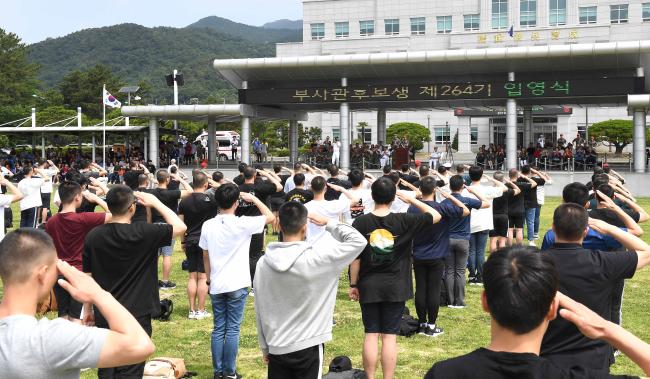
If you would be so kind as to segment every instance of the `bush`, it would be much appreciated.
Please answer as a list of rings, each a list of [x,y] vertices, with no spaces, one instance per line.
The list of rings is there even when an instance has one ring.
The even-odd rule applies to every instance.
[[[420,124],[407,122],[402,122],[400,123],[396,123],[389,126],[386,131],[387,135],[387,143],[392,140],[395,135],[399,138],[406,137],[412,147],[413,145],[418,150],[423,149],[423,142],[430,142],[430,132],[426,127]]]

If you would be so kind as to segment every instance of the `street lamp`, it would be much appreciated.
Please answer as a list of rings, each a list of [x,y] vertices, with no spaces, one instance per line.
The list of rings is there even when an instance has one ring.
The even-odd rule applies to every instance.
[[[427,115],[427,128],[429,133],[429,137],[427,143],[428,147],[428,151],[430,155],[432,151],[431,150],[430,142],[431,138],[430,121],[430,115]]]

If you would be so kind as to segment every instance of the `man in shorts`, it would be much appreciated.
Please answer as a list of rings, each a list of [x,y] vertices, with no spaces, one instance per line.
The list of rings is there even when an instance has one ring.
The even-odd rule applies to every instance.
[[[195,172],[192,184],[194,192],[180,202],[178,212],[179,218],[185,222],[187,229],[183,241],[184,250],[187,258],[189,277],[187,289],[189,304],[189,319],[201,319],[211,316],[205,309],[205,305],[208,291],[207,278],[204,267],[203,256],[203,250],[198,246],[203,223],[217,215],[217,204],[213,197],[205,193],[208,187],[208,178],[203,172]]]
[[[496,171],[493,176],[495,180],[504,183],[509,189],[500,197],[493,199],[493,223],[494,227],[490,232],[490,252],[493,252],[508,245],[508,225],[509,220],[508,215],[509,205],[508,201],[510,197],[518,195],[521,191],[518,186],[504,176],[505,175],[500,171]]]

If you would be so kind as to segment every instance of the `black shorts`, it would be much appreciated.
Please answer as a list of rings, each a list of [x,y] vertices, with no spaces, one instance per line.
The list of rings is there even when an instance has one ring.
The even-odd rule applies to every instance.
[[[515,215],[508,215],[509,221],[509,228],[512,229],[523,229],[524,225],[524,214],[519,214]]]
[[[362,303],[361,306],[362,319],[365,333],[399,334],[401,320],[405,305],[405,302],[381,302],[379,303]]]
[[[59,285],[58,280],[54,287],[54,292],[57,303],[58,309],[58,316],[60,317],[69,316],[77,319],[81,319],[82,304],[73,299],[69,293]],[[66,279],[62,276],[58,276],[58,279]]]
[[[197,243],[186,243],[185,248],[185,253],[187,258],[188,264],[188,272],[192,273],[194,272],[201,273],[205,273],[203,254],[203,249],[200,248]]]
[[[42,208],[50,210],[51,198],[51,193],[41,193]]]
[[[494,228],[490,232],[490,237],[507,237],[508,233],[509,219],[508,215],[504,214],[493,214],[493,220]]]

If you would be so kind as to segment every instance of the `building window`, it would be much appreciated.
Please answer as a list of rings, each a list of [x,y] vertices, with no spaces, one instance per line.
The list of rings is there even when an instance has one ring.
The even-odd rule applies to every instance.
[[[566,24],[566,0],[549,0],[549,25],[553,26],[564,25]]]
[[[349,37],[349,22],[336,22],[335,25],[335,34],[336,38],[342,38]]]
[[[445,33],[443,34],[451,33],[452,27],[452,16],[438,16],[437,19],[437,33]]]
[[[360,21],[360,35],[363,36],[370,36],[374,35],[375,29],[373,20],[368,20],[364,21]]]
[[[520,26],[524,28],[529,27],[536,27],[537,5],[537,0],[520,0]]]
[[[650,2],[646,3],[643,3],[642,6],[642,18],[644,22],[650,22]]]
[[[480,28],[480,18],[479,14],[471,14],[467,15],[464,15],[464,30],[467,31],[478,31]]]
[[[610,5],[610,19],[612,24],[620,24],[628,22],[628,4],[621,4],[617,5]]]
[[[385,34],[388,35],[399,35],[399,19],[386,19],[385,21],[384,19],[385,27]]]
[[[311,39],[314,40],[320,40],[324,38],[325,34],[325,28],[324,23],[315,23],[310,25],[311,27]]]
[[[478,126],[470,126],[470,139],[471,145],[478,145]]]
[[[450,135],[449,128],[445,126],[441,126],[443,127],[435,127],[434,130],[434,142],[439,145],[450,142]]]
[[[508,26],[508,0],[492,0],[492,29],[506,29]]]
[[[426,30],[426,21],[424,17],[420,17],[416,18],[412,18],[410,19],[411,23],[411,34],[414,35],[424,35]]]
[[[595,6],[590,6],[588,7],[580,7],[579,10],[579,23],[582,24],[596,24],[597,20],[597,7]]]

